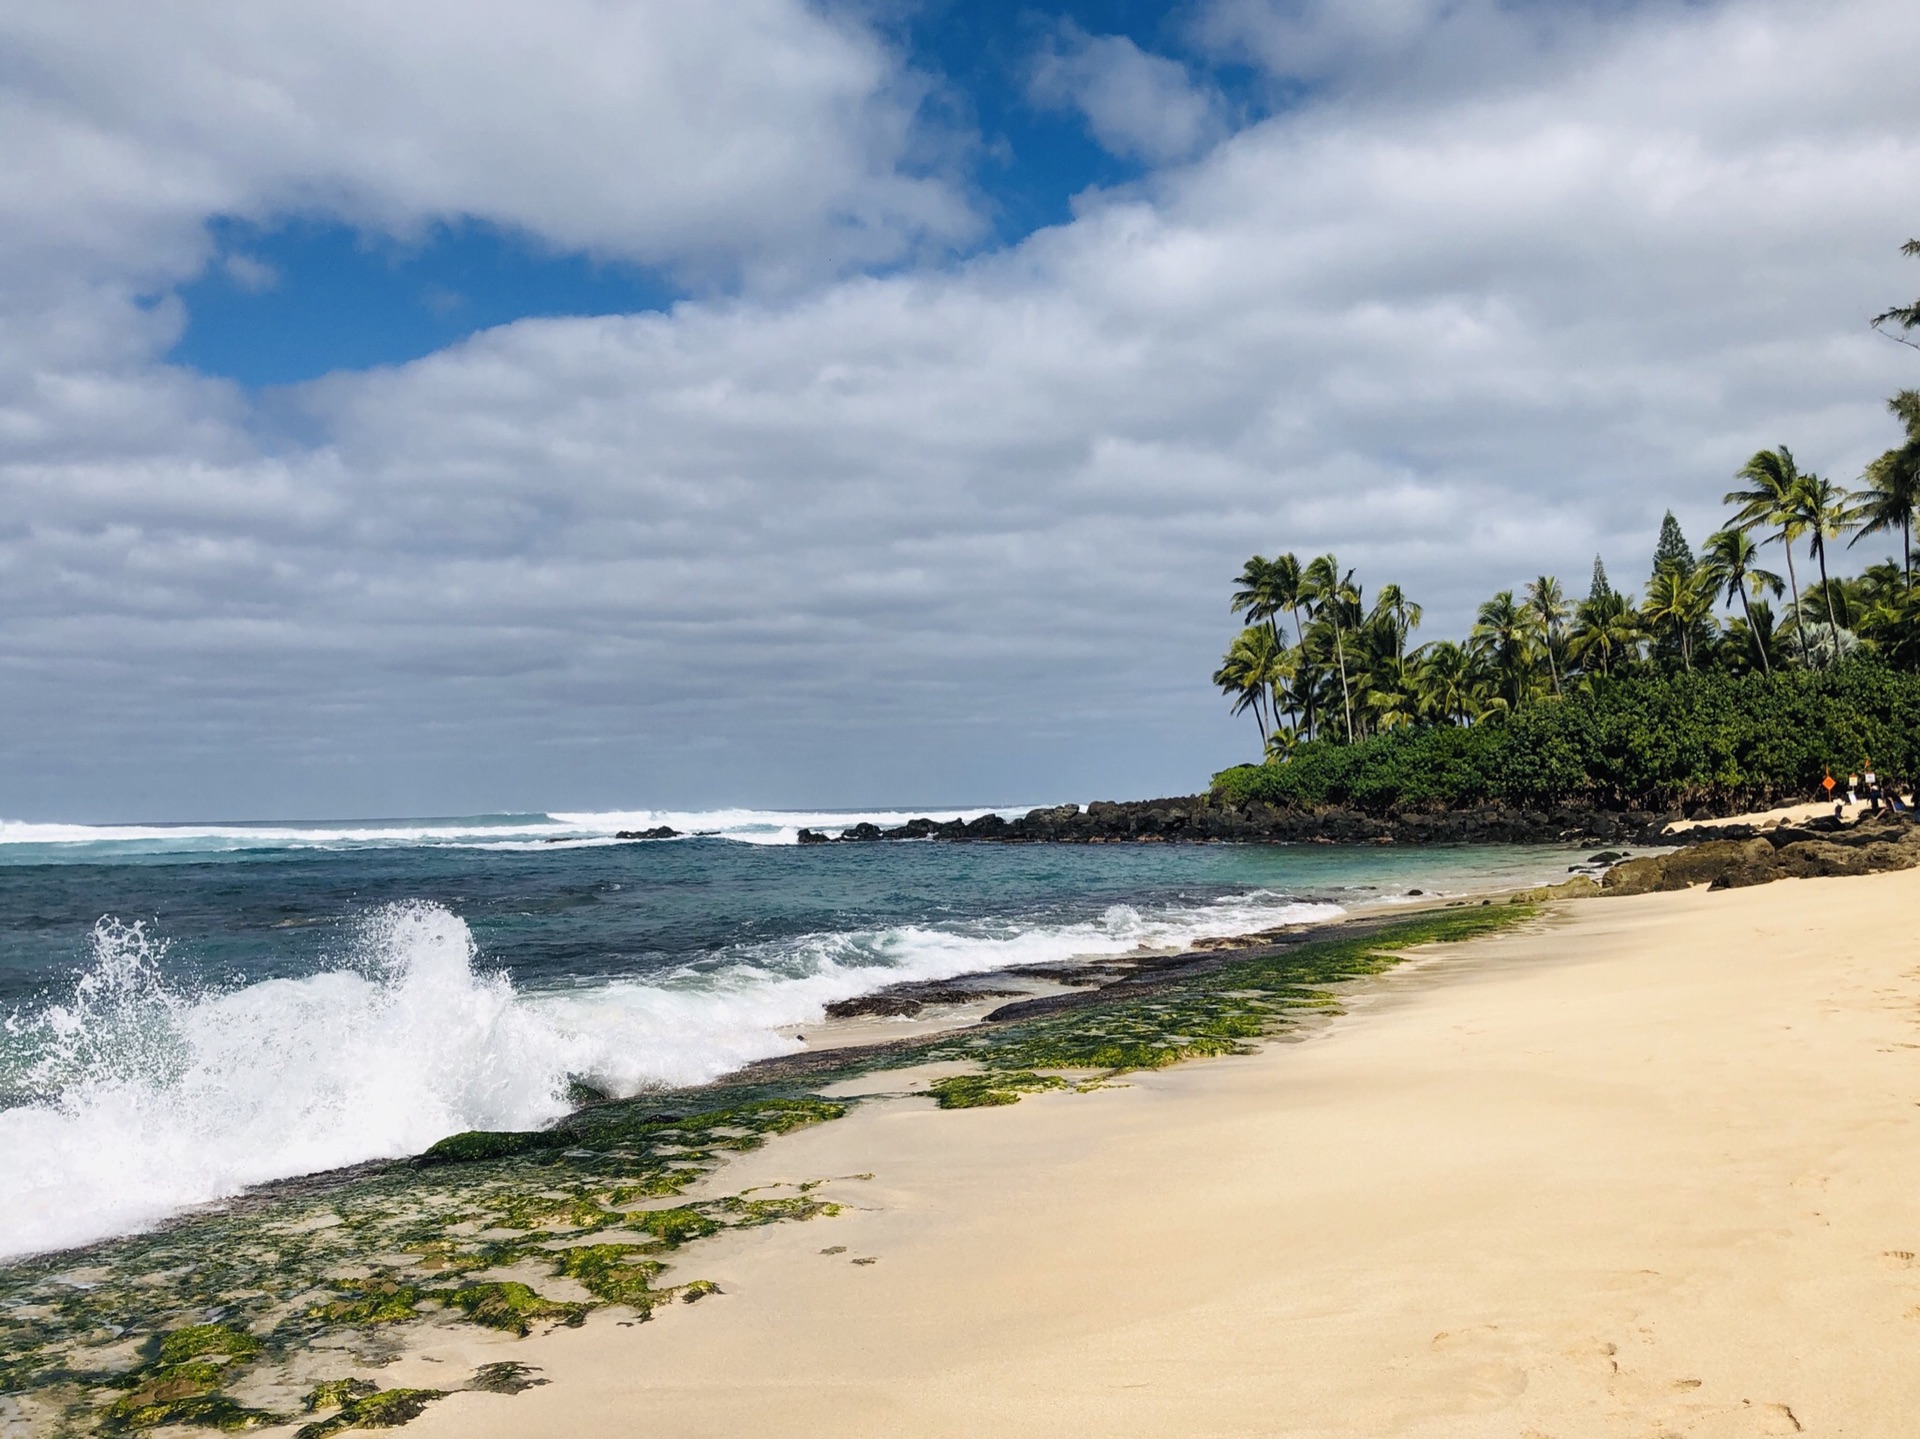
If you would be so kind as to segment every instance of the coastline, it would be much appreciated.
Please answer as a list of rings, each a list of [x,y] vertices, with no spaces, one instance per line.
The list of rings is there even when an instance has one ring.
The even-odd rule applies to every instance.
[[[394,1381],[512,1354],[555,1382],[507,1401],[455,1394],[415,1420],[418,1434],[625,1433],[638,1414],[663,1435],[1033,1433],[1375,1435],[1899,1433],[1920,1392],[1905,1359],[1920,1306],[1919,1234],[1908,1197],[1919,1182],[1920,974],[1886,937],[1920,899],[1920,876],[1910,872],[1557,905],[1547,921],[1470,942],[1358,985],[1308,1042],[1135,1075],[1090,1093],[1040,1093],[991,1112],[942,1113],[923,1097],[890,1098],[732,1161],[728,1185],[839,1176],[821,1191],[849,1205],[833,1220],[718,1236],[698,1259],[723,1296],[636,1331],[610,1313],[526,1342],[448,1331],[395,1367]]]
[[[1099,982],[1056,990],[1038,1000],[988,1001],[1014,1010],[990,1023],[864,1047],[826,1049],[753,1067],[705,1088],[588,1107],[547,1134],[471,1136],[483,1142],[479,1152],[450,1140],[440,1168],[423,1158],[310,1177],[268,1187],[224,1208],[238,1223],[226,1228],[244,1237],[261,1222],[292,1223],[308,1208],[318,1217],[337,1204],[343,1216],[463,1184],[471,1194],[501,1196],[515,1215],[530,1202],[553,1211],[557,1196],[578,1188],[568,1168],[595,1167],[594,1151],[620,1148],[635,1125],[666,1142],[668,1166],[693,1160],[696,1169],[635,1209],[574,1220],[562,1202],[551,1219],[514,1218],[509,1229],[533,1228],[511,1239],[496,1225],[482,1251],[500,1253],[478,1268],[448,1250],[453,1285],[480,1281],[457,1293],[418,1278],[379,1281],[384,1266],[417,1264],[367,1241],[335,1258],[373,1277],[328,1280],[338,1294],[322,1310],[341,1310],[348,1330],[317,1330],[307,1359],[342,1358],[380,1387],[379,1399],[432,1391],[414,1424],[449,1406],[453,1413],[493,1404],[501,1425],[570,1401],[542,1386],[538,1405],[517,1379],[504,1389],[488,1377],[502,1364],[556,1381],[573,1374],[578,1347],[594,1335],[616,1330],[641,1347],[683,1327],[693,1313],[678,1301],[758,1293],[759,1281],[727,1269],[736,1256],[784,1254],[833,1261],[845,1224],[865,1222],[864,1215],[918,1215],[932,1224],[925,1242],[936,1243],[942,1224],[974,1221],[950,1212],[947,1193],[971,1193],[969,1204],[991,1208],[1013,1194],[1027,1219],[1069,1225],[1073,1215],[1059,1212],[1059,1184],[1048,1178],[1054,1158],[1104,1143],[1104,1117],[1082,1136],[1072,1128],[1084,1117],[1131,1113],[1123,1096],[1186,1094],[1190,1082],[1200,1107],[1182,1115],[1162,1106],[1123,1122],[1131,1144],[1151,1147],[1169,1136],[1164,1127],[1261,1127],[1270,1118],[1285,1118],[1285,1093],[1269,1092],[1223,1119],[1209,1084],[1178,1077],[1237,1072],[1242,1066],[1287,1075],[1289,1057],[1319,1053],[1328,1044],[1344,1046],[1382,1017],[1420,1013],[1461,987],[1483,991],[1493,981],[1559,971],[1566,946],[1590,930],[1619,931],[1627,913],[1646,913],[1634,943],[1588,954],[1589,968],[1695,959],[1703,943],[1715,943],[1681,902],[1711,906],[1711,918],[1739,927],[1748,899],[1767,896],[1767,906],[1791,914],[1810,903],[1820,911],[1857,911],[1869,935],[1917,898],[1911,875],[1772,884],[1735,894],[1704,889],[1623,898],[1632,891],[1610,889],[1609,904],[1554,904],[1542,913],[1543,891],[1422,897],[1415,902],[1372,905],[1372,912],[1215,941],[1179,953],[1140,953],[1084,966]],[[1022,1133],[1032,1111],[1055,1116],[1042,1144],[1011,1159],[992,1147],[974,1148],[1004,1118]],[[583,1243],[582,1255],[619,1249],[660,1255],[609,1276],[566,1263],[548,1273],[549,1261]],[[288,1381],[251,1381],[233,1391],[263,1416],[288,1412]],[[1208,1173],[1206,1160],[1187,1156],[1178,1168],[1196,1187],[1188,1198],[1202,1209],[1218,1185],[1231,1189],[1233,1174]],[[531,1308],[504,1324],[485,1316],[472,1287],[497,1298],[515,1289]],[[309,1438],[350,1426],[346,1408],[302,1424],[268,1425],[259,1432],[289,1435],[306,1428]],[[407,1323],[357,1317],[378,1308],[368,1284],[397,1283],[404,1293],[393,1316]],[[960,1129],[926,1131],[923,1145],[899,1147],[910,1116],[957,1124]],[[635,1404],[653,1415],[657,1395],[637,1389],[610,1400],[589,1373],[582,1393],[602,1393],[604,1401]],[[912,1178],[921,1161],[962,1166],[964,1174],[923,1181]],[[1410,1096],[1411,1109],[1441,1130],[1456,1114],[1439,1113],[1423,1096]],[[739,1432],[754,1422],[743,1413],[733,1429],[704,1427],[692,1410],[683,1415],[687,1433]],[[188,1216],[176,1226],[183,1237],[218,1237],[219,1221],[201,1232],[203,1216]],[[681,1251],[682,1235],[641,1218],[655,1210],[698,1242]],[[878,1269],[887,1256],[844,1246],[863,1269]],[[301,1361],[302,1383],[346,1381]],[[1139,1058],[1101,1058],[1116,1044],[1146,1045]],[[927,1432],[969,1432],[959,1421],[929,1417]],[[1695,1019],[1668,1016],[1668,1035],[1691,1036]],[[1676,849],[1676,864],[1711,854],[1716,845]],[[1037,1271],[1058,1277],[1060,1265],[1042,1253],[1030,1256]],[[1775,931],[1765,927],[1748,936],[1747,949],[1765,948]],[[744,1307],[719,1300],[700,1308],[738,1317]],[[1162,1178],[1136,1171],[1128,1188],[1153,1188]],[[1409,936],[1466,941],[1408,949]],[[1906,881],[1910,886],[1890,909],[1884,885]],[[1258,1247],[1259,1237],[1222,1229],[1226,1241]],[[853,1022],[877,1038],[897,1021]],[[95,1250],[59,1256],[61,1267],[98,1257]],[[553,1420],[555,1432],[574,1432],[572,1410]],[[813,1325],[842,1322],[840,1309],[804,1321]],[[1560,1006],[1579,1013],[1591,995],[1573,995]],[[888,1242],[913,1246],[923,1241],[889,1230]],[[1553,1025],[1553,1012],[1529,1019],[1529,1030]],[[1263,1003],[1247,1003],[1263,992],[1281,1007],[1264,1013]],[[661,1320],[635,1336],[627,1331],[641,1319]],[[1071,1373],[1054,1374],[1048,1385],[1071,1387]],[[921,1432],[877,1423],[870,1433]],[[472,1377],[462,1383],[455,1369],[471,1360]],[[755,1330],[761,1342],[778,1345],[779,1334]],[[1402,1182],[1382,1171],[1375,1178],[1392,1188]],[[1210,1056],[1240,1055],[1231,1065],[1210,1062]],[[820,1433],[839,1420],[823,1409]],[[1746,956],[1737,947],[1721,956],[1739,963]],[[966,1336],[939,1340],[964,1350]],[[803,1312],[813,1300],[798,1294],[793,1301]],[[934,1289],[947,1282],[936,1275],[922,1276]],[[672,1272],[656,1285],[650,1276],[663,1268]],[[965,1293],[970,1277],[949,1276]],[[1346,1222],[1342,1213],[1321,1216],[1332,1224]],[[1646,987],[1657,1003],[1658,976]],[[895,1316],[903,1324],[922,1322],[909,1314]],[[1142,1215],[1126,1221],[1129,1226],[1150,1222]],[[1338,1153],[1318,1158],[1334,1167]]]

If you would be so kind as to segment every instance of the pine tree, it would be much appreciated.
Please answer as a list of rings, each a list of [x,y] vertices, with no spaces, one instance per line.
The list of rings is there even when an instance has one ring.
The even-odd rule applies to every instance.
[[[1611,597],[1613,593],[1600,555],[1596,554],[1593,567],[1589,594],[1586,602],[1596,607]]]
[[[1657,575],[1670,570],[1684,576],[1692,574],[1696,566],[1693,554],[1673,513],[1669,509],[1663,518],[1653,560],[1653,574]]]

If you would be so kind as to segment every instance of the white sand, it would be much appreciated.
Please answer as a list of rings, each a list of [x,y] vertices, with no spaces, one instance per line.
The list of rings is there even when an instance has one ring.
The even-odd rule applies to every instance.
[[[1133,1079],[1125,1089],[1031,1098],[1010,1109],[941,1113],[917,1098],[867,1106],[848,1119],[777,1141],[724,1174],[724,1185],[874,1172],[833,1189],[864,1208],[843,1217],[734,1234],[687,1252],[672,1278],[715,1278],[726,1293],[633,1327],[612,1314],[524,1343],[458,1332],[387,1372],[385,1383],[457,1382],[463,1365],[507,1356],[543,1366],[551,1385],[512,1397],[457,1394],[408,1427],[409,1436],[1203,1436],[1583,1436],[1910,1435],[1920,1430],[1920,977],[1920,872],[1571,903],[1531,930],[1460,948],[1367,988],[1347,1018],[1301,1043]]]

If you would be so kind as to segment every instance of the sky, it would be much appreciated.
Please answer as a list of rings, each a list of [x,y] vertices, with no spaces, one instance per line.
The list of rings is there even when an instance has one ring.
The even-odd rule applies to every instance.
[[[1663,511],[1703,540],[1743,459],[1777,443],[1844,484],[1895,438],[1884,397],[1920,381],[1920,355],[1871,332],[1868,317],[1920,292],[1920,263],[1898,252],[1920,226],[1920,14],[1908,0],[1255,0],[1047,5],[929,0],[578,0],[246,5],[187,0],[0,1],[0,816],[68,820],[356,817],[658,807],[1032,803],[1191,792],[1258,746],[1208,680],[1235,628],[1226,597],[1248,554],[1336,552],[1368,588],[1392,579],[1426,607],[1423,639],[1462,633],[1486,595],[1550,571],[1580,594],[1597,551],[1620,589],[1641,589]]]

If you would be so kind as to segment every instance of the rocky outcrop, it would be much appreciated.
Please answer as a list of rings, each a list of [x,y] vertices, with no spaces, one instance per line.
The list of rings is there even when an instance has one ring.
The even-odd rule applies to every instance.
[[[678,832],[667,826],[660,826],[638,831],[625,830],[619,831],[613,836],[619,840],[662,840],[680,837]]]
[[[1778,879],[1855,875],[1911,868],[1920,865],[1920,826],[1899,816],[1881,815],[1845,827],[1825,820],[1817,827],[1780,826],[1743,838],[1715,838],[1660,856],[1628,859],[1610,868],[1601,883],[1603,894],[1628,895],[1682,889],[1703,883],[1715,889],[1746,887]]]
[[[1072,804],[1036,809],[1013,819],[990,813],[970,821],[918,818],[891,829],[864,822],[841,832],[836,843],[920,839],[968,841],[1082,843],[1242,842],[1359,844],[1510,843],[1541,842],[1632,844],[1653,843],[1666,816],[1561,806],[1529,810],[1497,805],[1435,812],[1389,812],[1377,815],[1353,809],[1291,810],[1260,803],[1236,805],[1203,795],[1129,802],[1097,801],[1083,808]],[[826,843],[829,837],[810,830],[800,833],[801,843]]]

